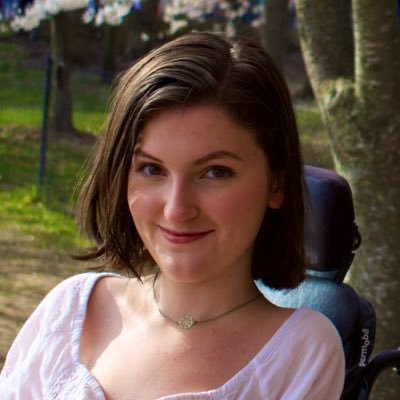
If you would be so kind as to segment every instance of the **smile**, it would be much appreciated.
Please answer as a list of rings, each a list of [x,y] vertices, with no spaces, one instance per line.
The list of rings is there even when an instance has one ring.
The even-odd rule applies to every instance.
[[[204,231],[200,232],[184,232],[174,231],[158,226],[163,236],[170,242],[176,244],[185,244],[193,242],[201,239],[210,234],[213,230]]]

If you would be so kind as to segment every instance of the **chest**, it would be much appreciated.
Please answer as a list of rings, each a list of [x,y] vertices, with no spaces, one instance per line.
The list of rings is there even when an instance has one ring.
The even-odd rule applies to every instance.
[[[185,336],[188,332],[160,336],[156,333],[147,332],[133,336],[123,333],[112,341],[97,359],[91,371],[102,387],[108,400],[119,399],[156,399],[166,395],[189,392],[199,392],[214,389],[224,384],[250,362],[264,344],[265,340],[258,339],[254,341],[248,340],[239,332],[231,332],[229,336],[219,334],[215,332],[201,333],[194,333],[189,337]]]

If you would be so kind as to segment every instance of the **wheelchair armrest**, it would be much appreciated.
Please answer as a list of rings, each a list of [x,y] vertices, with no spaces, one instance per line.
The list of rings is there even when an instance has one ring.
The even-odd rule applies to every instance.
[[[388,368],[392,368],[400,376],[400,349],[398,350],[388,350],[378,353],[366,366],[356,366],[346,371],[346,380],[343,392],[340,400],[367,400],[371,394],[372,388],[376,380],[383,371]]]
[[[380,352],[373,358],[370,361],[366,367],[364,375],[365,379],[370,392],[375,381],[379,375],[384,370],[388,368],[393,368],[396,373],[400,376],[400,349],[393,349],[391,350],[387,350]]]

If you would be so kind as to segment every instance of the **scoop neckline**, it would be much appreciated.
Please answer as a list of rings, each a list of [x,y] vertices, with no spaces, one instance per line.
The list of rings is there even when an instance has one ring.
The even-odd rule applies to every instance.
[[[287,327],[297,321],[304,308],[298,308],[285,320],[271,338],[270,338],[247,364],[224,383],[216,388],[198,392],[185,392],[163,396],[154,400],[183,400],[191,396],[205,396],[216,395],[220,396],[225,395],[238,387],[234,383],[241,380],[243,375],[247,376],[246,372],[256,365],[258,360],[262,359],[264,362],[273,355],[286,335],[288,331]],[[100,279],[110,277],[115,277],[123,279],[129,279],[129,278],[115,273],[107,272],[95,273],[97,272],[89,272],[91,280],[85,281],[79,297],[79,303],[72,335],[72,360],[75,368],[81,371],[86,381],[97,395],[100,396],[98,400],[106,400],[105,394],[99,382],[80,358],[80,343],[89,300],[95,286]]]

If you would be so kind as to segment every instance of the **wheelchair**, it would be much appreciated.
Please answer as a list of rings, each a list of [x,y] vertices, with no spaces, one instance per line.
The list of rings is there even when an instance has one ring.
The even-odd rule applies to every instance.
[[[392,368],[400,376],[400,349],[382,351],[370,359],[375,339],[376,317],[374,308],[370,302],[359,296],[351,286],[343,282],[353,260],[356,251],[361,243],[361,237],[356,224],[351,190],[347,181],[341,176],[330,170],[309,166],[305,166],[305,180],[309,198],[306,207],[305,242],[308,267],[305,281],[297,289],[287,290],[276,290],[259,283],[258,285],[264,296],[274,303],[280,306],[296,308],[303,306],[319,311],[329,318],[336,327],[342,340],[346,363],[346,378],[341,400],[368,400],[373,385],[380,373],[387,368]]]

